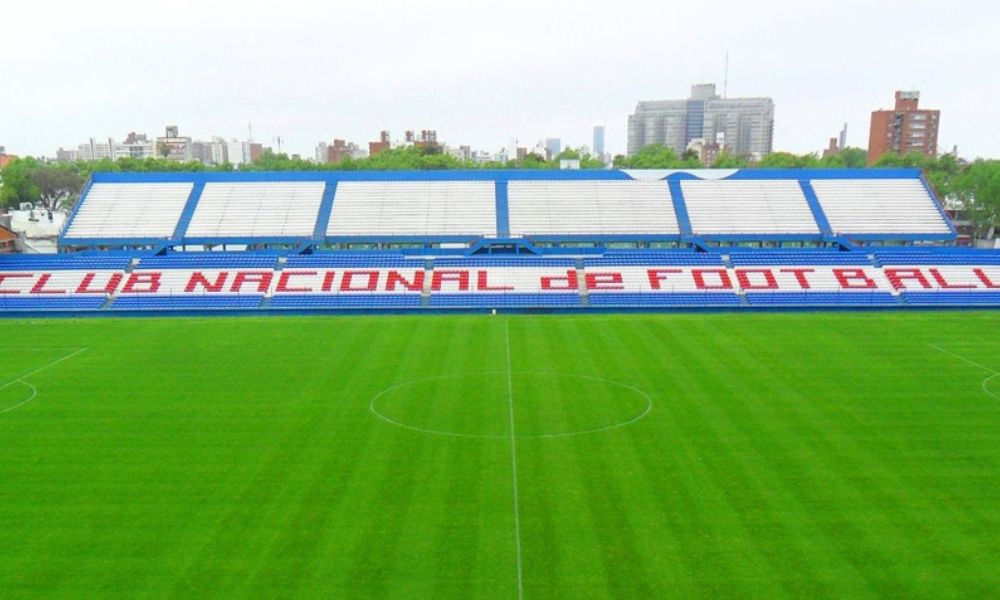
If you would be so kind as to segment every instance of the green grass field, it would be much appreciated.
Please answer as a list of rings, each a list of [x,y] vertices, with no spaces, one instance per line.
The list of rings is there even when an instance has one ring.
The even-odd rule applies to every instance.
[[[981,598],[1000,595],[1000,312],[586,316],[0,320],[0,596],[436,598],[870,597]]]

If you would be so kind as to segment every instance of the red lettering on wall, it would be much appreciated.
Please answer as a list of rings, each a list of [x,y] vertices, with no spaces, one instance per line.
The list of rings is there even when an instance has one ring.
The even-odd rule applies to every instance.
[[[585,276],[585,282],[587,290],[624,290],[622,274],[618,272],[608,272],[606,273],[587,273]]]
[[[930,268],[929,271],[934,279],[942,289],[974,289],[978,287],[974,284],[964,284],[958,285],[949,283],[936,268]]]
[[[469,291],[469,272],[458,270],[434,270],[432,278],[432,285],[431,287],[433,291],[441,291],[443,283],[450,282],[458,283],[457,291]]]
[[[732,283],[728,273],[725,269],[693,269],[692,274],[697,289],[732,289]],[[718,277],[718,283],[709,285],[705,281],[705,274],[714,275]]]
[[[273,272],[269,271],[253,271],[251,272],[237,272],[230,289],[231,293],[241,293],[245,283],[257,284],[257,293],[265,293],[268,289],[273,277]]]
[[[667,279],[667,275],[682,273],[681,269],[666,268],[662,269],[647,269],[647,275],[651,289],[657,290],[661,289],[661,282]]]
[[[45,273],[40,277],[31,290],[31,294],[64,294],[68,292],[63,289],[46,290],[44,288],[51,277],[51,273]]]
[[[6,274],[0,274],[0,286],[5,279],[28,278],[34,277],[34,274],[28,273],[10,273]],[[21,292],[17,290],[4,289],[0,289],[0,294],[20,294]]]
[[[770,269],[742,269],[736,271],[737,280],[741,289],[752,290],[771,290],[778,289],[778,282]],[[764,283],[754,283],[750,281],[750,274],[763,274],[764,279]]]
[[[205,291],[215,293],[222,292],[229,273],[224,271],[218,273],[214,282],[210,281],[201,271],[194,271],[191,276],[185,287],[185,293],[197,292],[197,286],[201,286]]]
[[[96,273],[87,273],[75,292],[77,294],[113,294],[117,289],[123,278],[123,275],[118,273],[111,275],[103,289],[90,288],[97,275]]]
[[[276,292],[291,293],[306,293],[314,291],[309,287],[289,287],[288,284],[292,277],[299,276],[313,276],[318,273],[315,271],[284,271],[283,270],[276,287]]]
[[[786,268],[779,271],[782,273],[792,273],[795,277],[801,289],[810,289],[811,286],[804,273],[814,272],[814,269],[808,268]]]
[[[136,271],[131,274],[122,289],[120,293],[154,293],[158,291],[160,284],[161,272]]]
[[[974,268],[973,272],[984,284],[987,288],[992,289],[1000,289],[1000,283],[995,283],[987,276],[982,268]]]
[[[425,279],[425,272],[421,270],[414,271],[414,276],[412,281],[407,280],[402,274],[394,270],[389,270],[387,276],[386,287],[386,291],[395,291],[397,284],[402,286],[410,291],[421,291],[423,287]]]
[[[335,275],[335,271],[327,271],[324,277],[321,289],[324,292],[330,292],[332,291]]]
[[[885,268],[884,272],[887,278],[895,289],[907,289],[905,282],[907,280],[917,281],[923,289],[929,289],[932,287],[922,273],[920,269],[903,269]]]
[[[877,283],[866,275],[864,269],[842,269],[834,268],[833,274],[843,289],[873,289],[877,288]]]
[[[543,290],[578,290],[578,278],[576,270],[567,270],[565,276],[543,276],[540,283]]]
[[[376,291],[378,285],[380,273],[377,271],[345,271],[342,276],[340,290],[345,292],[362,291]],[[367,283],[360,287],[352,286],[355,276],[362,276],[367,277]]]
[[[482,291],[511,291],[515,289],[510,286],[502,286],[490,287],[488,280],[488,272],[484,270],[479,270],[477,273],[477,290]]]

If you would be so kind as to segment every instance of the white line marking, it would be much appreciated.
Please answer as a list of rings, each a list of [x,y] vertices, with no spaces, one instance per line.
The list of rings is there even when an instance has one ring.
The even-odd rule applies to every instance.
[[[27,404],[37,396],[37,388],[33,385],[24,379],[69,359],[87,350],[87,346],[78,349],[74,352],[53,361],[28,373],[6,382],[0,385],[0,390],[17,383],[24,385],[32,389],[32,395],[28,398],[12,406],[0,410],[0,414],[8,412]]]
[[[947,350],[935,344],[927,344],[931,347],[941,352],[961,360],[967,363],[987,371],[995,375],[1000,375],[1000,372],[985,366],[979,363]]]
[[[946,354],[991,373],[992,374],[981,381],[981,388],[985,394],[1000,401],[1000,396],[991,391],[988,385],[990,381],[1000,376],[1000,372],[960,355],[940,347],[934,344],[927,345],[945,354]]]
[[[505,342],[508,388],[508,395],[510,430],[511,459],[512,465],[513,499],[517,571],[517,579],[518,599],[523,600],[523,579],[520,524],[519,497],[517,472],[516,449],[515,419],[513,397],[512,376],[512,368],[510,348],[509,321],[505,319]]]
[[[566,432],[517,434],[518,439],[541,438],[557,438],[578,436],[604,432],[633,424],[644,418],[652,411],[653,405],[652,397],[643,390],[621,382],[594,376],[578,374],[543,371],[518,371],[519,374],[575,378],[613,385],[632,391],[646,399],[646,405],[640,413],[624,421],[590,429]],[[421,433],[464,438],[495,439],[507,439],[510,434],[481,434],[456,432],[419,427],[398,421],[380,412],[376,406],[379,399],[395,390],[420,383],[472,374],[490,374],[505,373],[500,371],[484,371],[480,372],[466,372],[457,374],[432,376],[405,381],[383,389],[369,400],[369,411],[376,417],[390,424]]]

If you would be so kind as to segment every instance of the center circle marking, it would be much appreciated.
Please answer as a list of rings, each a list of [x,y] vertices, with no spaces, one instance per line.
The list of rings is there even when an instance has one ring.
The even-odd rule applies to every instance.
[[[597,433],[620,428],[633,424],[643,419],[651,412],[653,405],[652,397],[645,391],[625,383],[591,375],[541,371],[514,371],[512,375],[515,382],[521,376],[575,380],[578,384],[590,382],[616,388],[642,400],[641,405],[636,411],[612,422],[591,427],[559,432],[515,433],[517,439],[569,437]],[[489,439],[510,439],[510,433],[481,433],[454,431],[443,428],[420,426],[407,422],[403,419],[386,414],[385,407],[379,408],[380,401],[400,390],[430,382],[460,379],[465,377],[502,376],[505,385],[508,373],[504,371],[478,371],[454,374],[433,376],[404,381],[381,390],[369,400],[369,410],[376,418],[399,427],[428,434],[458,437]],[[508,401],[506,392],[503,396],[504,408]],[[514,397],[515,411],[517,408],[517,393]]]

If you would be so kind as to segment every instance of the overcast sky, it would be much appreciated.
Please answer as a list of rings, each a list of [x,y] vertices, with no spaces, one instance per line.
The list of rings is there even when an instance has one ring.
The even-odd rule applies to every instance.
[[[776,103],[775,150],[817,151],[848,122],[848,144],[867,147],[869,111],[891,105],[895,89],[920,89],[922,106],[941,109],[940,146],[958,145],[962,157],[1000,157],[1000,3],[989,1],[732,1],[688,2],[616,0],[599,3],[502,1],[306,2],[300,0],[160,1],[0,2],[0,39],[5,56],[0,74],[0,144],[16,155],[54,155],[57,147],[73,148],[90,137],[122,139],[129,130],[161,136],[164,124],[179,124],[182,135],[246,138],[249,121],[256,140],[271,145],[280,134],[284,150],[310,157],[317,142],[337,137],[364,144],[386,128],[399,138],[404,129],[437,129],[440,141],[494,152],[515,137],[525,146],[547,137],[560,137],[565,145],[590,144],[593,125],[606,124],[608,151],[625,151],[627,118],[638,100],[684,98],[694,82],[723,82],[725,52],[730,51],[728,96],[771,96]]]

